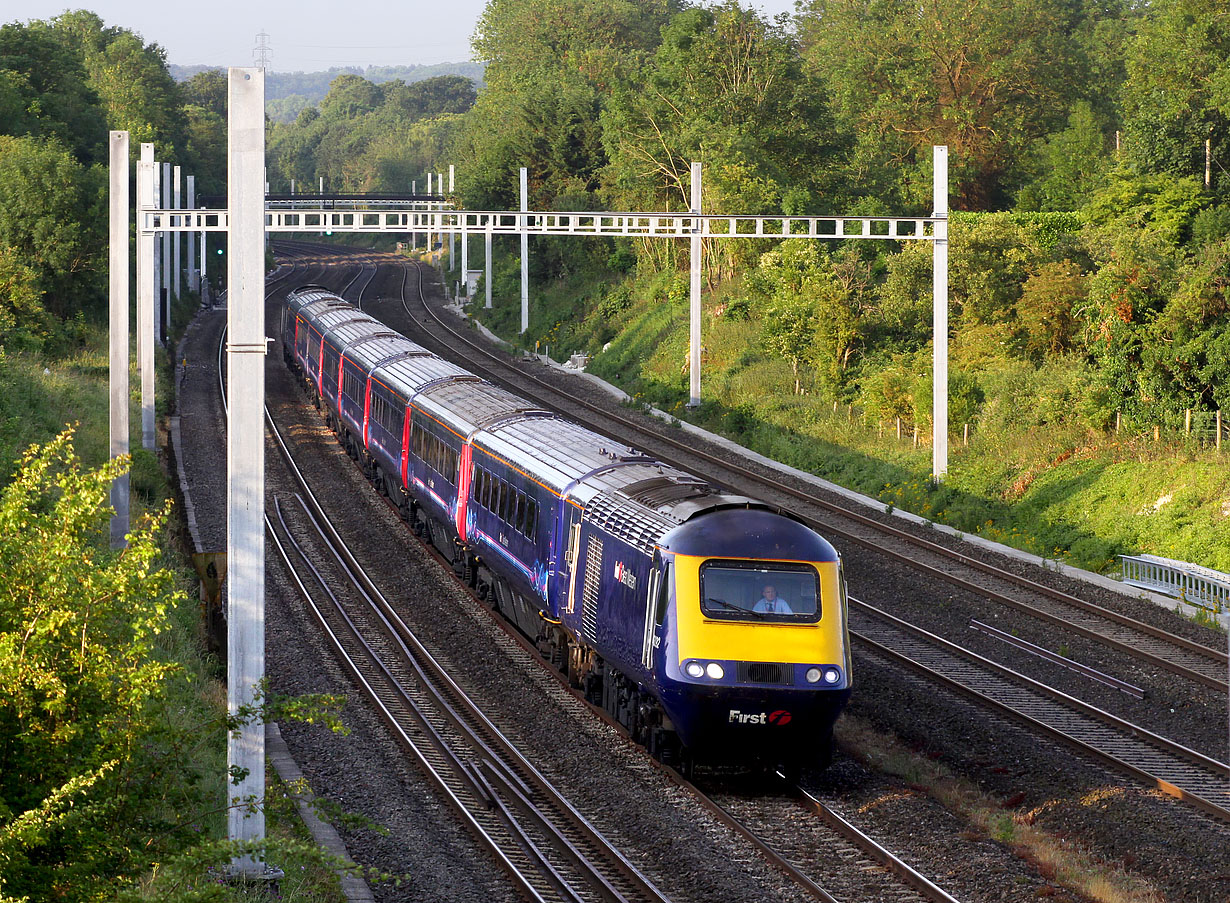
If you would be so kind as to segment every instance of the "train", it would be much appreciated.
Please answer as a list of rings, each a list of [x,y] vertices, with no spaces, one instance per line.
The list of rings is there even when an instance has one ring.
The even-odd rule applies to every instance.
[[[849,700],[852,683],[846,588],[841,558],[826,538],[772,505],[728,491],[537,406],[416,344],[321,286],[305,285],[288,293],[281,306],[279,329],[284,358],[347,452],[414,531],[432,544],[482,599],[515,625],[588,701],[603,708],[655,757],[678,768],[728,763],[792,769],[829,763],[835,721]]]

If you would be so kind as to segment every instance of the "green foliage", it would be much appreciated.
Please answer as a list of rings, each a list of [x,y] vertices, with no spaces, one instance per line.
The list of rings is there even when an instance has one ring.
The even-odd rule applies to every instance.
[[[34,273],[33,290],[45,296],[46,312],[36,310],[30,300],[30,280],[9,276],[25,286],[9,304],[14,327],[45,338],[53,326],[47,314],[63,318],[84,307],[86,302],[99,301],[101,284],[97,274],[106,220],[100,200],[101,172],[84,168],[58,142],[30,137],[13,138],[0,135],[0,247],[9,249],[13,263],[27,274]]]
[[[1158,232],[1163,240],[1172,245],[1180,245],[1189,238],[1194,218],[1209,203],[1196,179],[1189,177],[1176,179],[1165,175],[1138,175],[1126,169],[1118,169],[1110,174],[1106,184],[1093,193],[1082,213],[1092,225],[1105,227],[1111,234],[1144,229]]]
[[[961,318],[969,323],[986,325],[1010,322],[1025,282],[1040,259],[1040,251],[1029,232],[1006,214],[988,214],[970,218],[955,217],[951,225],[950,268],[950,297]]]
[[[930,145],[948,145],[957,208],[983,210],[999,208],[1020,176],[1022,159],[1032,144],[1058,126],[1072,96],[1081,94],[1090,62],[1081,51],[1081,37],[1101,10],[1055,0],[978,1],[959,5],[932,4],[925,7],[889,0],[858,4],[813,0],[803,5],[800,26],[807,59],[830,89],[839,127],[854,133],[861,173],[879,183],[876,194],[922,205],[929,191]]]
[[[156,830],[160,806],[184,802],[172,777],[174,754],[164,730],[152,718],[173,666],[159,660],[154,639],[167,628],[167,607],[175,601],[170,574],[155,567],[164,512],[135,525],[123,553],[109,552],[104,543],[110,484],[128,462],[116,458],[94,471],[83,470],[66,432],[45,446],[35,446],[22,457],[19,473],[0,495],[0,565],[7,573],[0,595],[0,754],[6,764],[0,784],[0,891],[12,898],[30,894],[88,899],[111,877],[147,861],[134,835]]]
[[[1124,148],[1128,160],[1141,172],[1182,177],[1203,172],[1205,140],[1210,139],[1216,170],[1224,172],[1230,161],[1230,13],[1218,0],[1163,0],[1148,5],[1149,14],[1141,18],[1135,37],[1127,45],[1125,54],[1126,74],[1122,92],[1125,131]]]
[[[0,119],[2,133],[53,140],[84,163],[103,162],[106,158],[106,126],[95,88],[88,83],[83,58],[46,22],[33,22],[27,25],[7,24],[0,26],[0,72],[7,72],[7,91],[18,96],[25,114],[11,125]]]
[[[474,95],[470,80],[452,76],[441,76],[408,85],[397,80],[378,85],[348,72],[335,78],[320,107],[306,107],[293,123],[275,125],[269,135],[270,182],[280,190],[289,191],[292,179],[301,185],[316,185],[322,176],[329,191],[407,191],[416,178],[425,192],[425,172],[434,170],[457,126],[457,115],[472,106]]]
[[[94,13],[78,9],[50,20],[0,25],[0,344],[13,349],[38,349],[72,344],[78,315],[98,316],[104,294],[104,244],[107,234],[106,175],[108,129],[129,130],[133,156],[142,142],[157,142],[160,159],[181,163],[196,174],[199,192],[217,191],[222,183],[213,168],[224,165],[225,123],[216,113],[194,105],[186,115],[182,95],[167,71],[164,52],[127,29],[107,25]]]
[[[1091,187],[1101,182],[1110,166],[1107,126],[1089,101],[1082,100],[1075,104],[1068,118],[1067,128],[1055,133],[1048,138],[1037,153],[1037,167],[1042,173],[1018,193],[1017,204],[1021,209],[1043,211],[1072,211],[1082,207]]]
[[[1016,307],[1017,318],[1021,333],[1019,340],[1025,353],[1036,361],[1048,356],[1073,351],[1081,329],[1077,311],[1083,309],[1088,295],[1088,277],[1069,260],[1061,263],[1042,264],[1036,273],[1026,280]]]

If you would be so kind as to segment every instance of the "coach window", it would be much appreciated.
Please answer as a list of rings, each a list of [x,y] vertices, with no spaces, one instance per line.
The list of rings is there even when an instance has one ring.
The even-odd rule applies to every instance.
[[[527,508],[526,525],[523,532],[529,539],[533,540],[536,533],[537,505],[536,499],[531,496],[527,498]]]
[[[515,527],[518,532],[523,534],[525,533],[526,511],[526,498],[524,494],[519,491],[516,494],[516,512]]]
[[[668,562],[663,565],[661,579],[659,585],[655,616],[655,622],[658,626],[663,624],[670,598],[673,581],[673,566]]]

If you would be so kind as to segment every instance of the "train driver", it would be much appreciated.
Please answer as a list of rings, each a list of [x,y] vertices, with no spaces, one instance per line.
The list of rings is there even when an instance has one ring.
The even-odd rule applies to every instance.
[[[760,613],[769,613],[792,614],[792,609],[786,601],[777,595],[776,588],[772,585],[764,585],[762,592],[762,598],[755,603],[752,611]]]

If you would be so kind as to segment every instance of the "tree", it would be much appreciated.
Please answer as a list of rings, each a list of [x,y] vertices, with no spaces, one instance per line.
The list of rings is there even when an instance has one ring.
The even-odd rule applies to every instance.
[[[606,159],[600,117],[619,73],[658,44],[660,28],[680,5],[677,0],[491,0],[481,16],[473,39],[474,57],[486,63],[486,86],[469,115],[457,147],[467,174],[466,203],[491,208],[516,206],[520,166],[528,167],[533,206],[551,208],[557,194],[597,196]]]
[[[446,114],[463,114],[472,107],[476,98],[476,92],[472,80],[460,76],[445,75],[407,84],[399,80],[384,85],[384,106],[396,112],[398,118],[413,122]]]
[[[150,820],[173,815],[168,807],[186,799],[166,799],[167,810],[151,804],[173,791],[164,757],[173,755],[151,710],[172,670],[155,654],[154,639],[166,626],[167,604],[173,596],[171,574],[154,566],[163,515],[137,523],[123,552],[110,552],[105,541],[109,487],[128,461],[114,458],[94,472],[83,470],[67,433],[23,455],[16,478],[0,494],[0,564],[7,578],[0,585],[0,788],[0,895],[7,899],[96,900],[111,878],[143,866],[154,852],[142,843],[164,826]],[[166,850],[166,837],[152,846]]]
[[[831,177],[841,150],[825,105],[823,87],[804,73],[796,42],[781,22],[768,22],[733,1],[712,9],[688,9],[672,18],[653,57],[620,80],[603,118],[603,142],[611,162],[603,174],[607,195],[619,209],[687,209],[690,205],[690,163],[703,162],[705,212],[810,214],[832,190]],[[764,249],[742,240],[729,240],[706,250],[710,278],[723,278]]]
[[[7,70],[19,78],[7,77],[8,89],[19,91],[26,114],[25,121],[13,123],[23,130],[10,132],[10,126],[4,125],[4,132],[55,139],[83,162],[104,162],[107,157],[106,124],[95,92],[87,82],[87,77],[80,54],[46,23],[34,22],[27,25],[9,24],[0,26],[0,72]]]
[[[921,204],[929,202],[931,145],[948,145],[956,207],[984,211],[1001,205],[1016,182],[1018,159],[1031,143],[1051,132],[1082,88],[1084,58],[1073,35],[1086,27],[1085,12],[1076,0],[962,0],[950,3],[911,3],[904,0],[869,0],[860,4],[834,0],[812,0],[801,8],[799,26],[807,60],[828,86],[839,124],[857,135],[859,178],[891,185],[887,171],[904,171],[896,184],[906,200]]]
[[[186,103],[191,104],[225,118],[228,112],[228,75],[223,69],[207,69],[197,73],[189,79],[180,84],[180,89]]]
[[[855,254],[840,252],[831,258],[812,240],[785,241],[775,250],[762,255],[756,271],[748,276],[748,287],[765,299],[756,307],[761,323],[761,341],[765,348],[790,362],[797,394],[803,391],[800,370],[805,365],[815,366],[819,384],[826,393],[835,397],[841,387],[842,377],[862,337],[864,328],[863,303],[869,288],[869,273]]]
[[[1028,232],[1008,215],[999,213],[953,218],[950,256],[950,290],[952,302],[958,307],[960,318],[964,323],[990,325],[1010,322],[1023,287],[1039,261],[1040,253]]]
[[[19,332],[35,336],[46,335],[51,329],[46,310],[42,304],[42,293],[38,285],[38,274],[29,266],[23,263],[21,255],[13,248],[0,246],[0,348],[13,346]]]
[[[1083,342],[1094,364],[1097,383],[1104,389],[1110,404],[1130,416],[1145,416],[1159,408],[1164,400],[1157,395],[1158,383],[1149,367],[1149,326],[1176,290],[1183,256],[1156,230],[1128,228],[1120,230],[1106,230],[1105,237],[1096,249],[1098,269],[1090,278],[1088,303],[1080,311],[1084,333]]]
[[[1082,307],[1088,296],[1088,278],[1070,260],[1059,263],[1042,264],[1036,273],[1027,279],[1016,307],[1017,320],[1022,334],[1020,340],[1022,348],[1029,357],[1039,360],[1049,355],[1058,355],[1074,350],[1080,331],[1080,323],[1075,312]]]
[[[101,172],[85,169],[58,141],[0,136],[0,246],[14,249],[23,264],[36,274],[38,289],[46,294],[47,309],[62,319],[99,299],[101,291],[97,276],[105,228]],[[17,323],[37,330],[37,323]]]
[[[1081,100],[1074,107],[1068,118],[1067,128],[1050,136],[1036,155],[1040,175],[1022,190],[1017,199],[1018,209],[1040,211],[1073,211],[1082,208],[1092,187],[1104,181],[1111,164],[1105,125],[1090,103]]]
[[[1205,139],[1210,139],[1219,171],[1230,165],[1230,25],[1230,11],[1219,0],[1163,0],[1149,4],[1150,14],[1142,20],[1134,40],[1129,42],[1126,53],[1127,78],[1122,97],[1125,121],[1125,155],[1142,172],[1188,176],[1203,172]]]
[[[320,113],[323,118],[333,120],[353,119],[376,110],[382,102],[383,94],[380,88],[360,76],[351,74],[342,74],[333,80],[328,93],[319,106]]]

